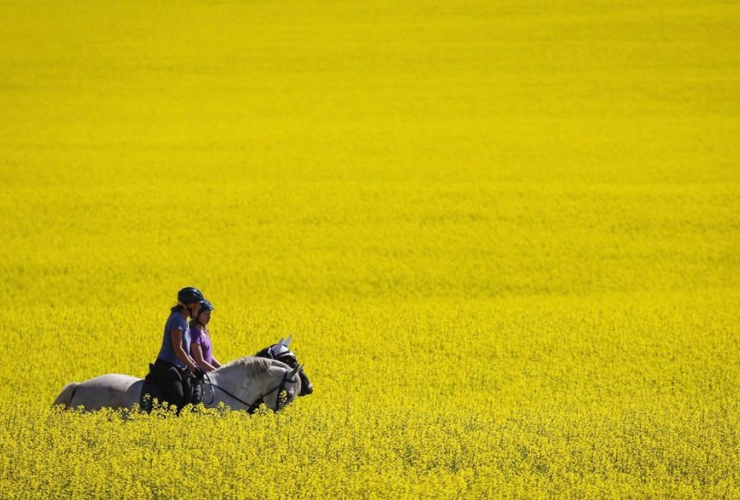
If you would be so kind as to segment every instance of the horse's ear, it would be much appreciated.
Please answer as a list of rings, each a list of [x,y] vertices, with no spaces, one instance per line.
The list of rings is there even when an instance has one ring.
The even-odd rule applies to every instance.
[[[292,340],[292,333],[284,343],[283,345],[287,348],[290,344]]]

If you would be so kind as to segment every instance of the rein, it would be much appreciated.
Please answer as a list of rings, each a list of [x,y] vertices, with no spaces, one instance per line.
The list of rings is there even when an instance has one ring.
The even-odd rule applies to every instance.
[[[269,391],[266,392],[261,395],[251,404],[243,400],[222,387],[213,383],[207,373],[205,376],[208,381],[207,383],[210,387],[218,389],[247,407],[247,412],[252,415],[263,401],[263,398],[279,389],[281,391],[288,379],[289,381],[288,374],[287,370],[279,385]],[[215,399],[215,391],[212,390],[212,401],[208,404],[212,404]],[[279,408],[279,398],[277,402],[278,410]]]

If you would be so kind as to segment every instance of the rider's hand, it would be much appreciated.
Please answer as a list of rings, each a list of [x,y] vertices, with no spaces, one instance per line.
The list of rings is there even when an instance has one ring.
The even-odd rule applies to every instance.
[[[197,367],[193,370],[192,371],[195,377],[199,379],[203,379],[205,376],[205,372],[199,367]]]

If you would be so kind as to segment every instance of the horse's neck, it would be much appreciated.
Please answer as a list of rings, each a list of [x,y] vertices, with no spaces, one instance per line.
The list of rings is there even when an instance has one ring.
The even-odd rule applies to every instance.
[[[251,404],[260,397],[264,389],[265,381],[268,377],[263,377],[258,380],[250,381],[245,385],[242,378],[232,371],[225,371],[217,370],[210,373],[209,376],[213,384],[224,389],[240,399],[244,402]],[[214,389],[214,401],[206,406],[217,407],[221,402],[233,408],[243,408],[245,405],[222,390]]]

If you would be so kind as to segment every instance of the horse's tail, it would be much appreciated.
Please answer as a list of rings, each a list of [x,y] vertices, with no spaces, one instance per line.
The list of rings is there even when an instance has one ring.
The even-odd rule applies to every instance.
[[[52,406],[63,405],[65,409],[69,409],[71,405],[72,400],[79,385],[78,383],[73,382],[66,385],[55,401]]]

